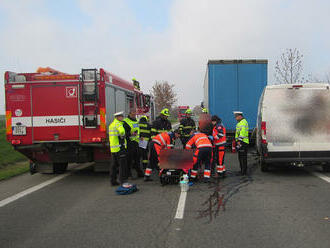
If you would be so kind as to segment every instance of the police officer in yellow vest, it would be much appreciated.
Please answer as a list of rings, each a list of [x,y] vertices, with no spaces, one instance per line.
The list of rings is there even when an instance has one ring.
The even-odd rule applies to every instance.
[[[244,117],[243,116],[243,112],[239,111],[233,111],[235,118],[237,121],[235,137],[236,145],[238,152],[238,156],[242,175],[246,175],[247,173],[247,154],[249,142],[249,130],[248,123]]]
[[[115,118],[113,122],[109,125],[109,138],[110,146],[112,161],[112,165],[110,169],[110,175],[111,185],[113,186],[120,185],[117,181],[117,175],[119,169],[119,181],[121,185],[126,181],[128,177],[127,170],[127,160],[126,162],[127,149],[126,151],[127,146],[125,136],[125,130],[123,124],[124,112],[119,112],[114,114]]]
[[[136,111],[135,109],[131,109],[127,118],[124,119],[124,123],[123,125],[125,129],[126,133],[127,145],[128,155],[127,153],[128,175],[130,177],[132,177],[132,173],[131,171],[133,167],[136,171],[138,177],[144,177],[144,174],[140,167],[139,145],[139,141],[140,131],[139,124],[136,118]]]

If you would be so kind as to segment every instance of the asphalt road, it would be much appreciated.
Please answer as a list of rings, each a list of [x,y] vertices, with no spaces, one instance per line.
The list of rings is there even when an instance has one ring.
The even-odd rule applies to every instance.
[[[238,175],[238,164],[236,154],[226,153],[226,161],[228,176],[224,179],[214,179],[211,184],[198,183],[191,187],[187,194],[183,219],[175,219],[176,213],[181,192],[179,185],[161,186],[156,175],[153,182],[144,183],[141,179],[135,181],[140,189],[137,193],[126,196],[116,196],[114,187],[110,186],[108,174],[103,173],[94,173],[89,167],[81,170],[71,168],[68,176],[0,207],[0,247],[171,247],[300,247],[330,248],[330,183],[314,175],[310,171],[303,168],[279,168],[265,174],[261,172],[252,156],[249,157],[249,176],[245,177]],[[0,202],[9,197],[41,183],[54,179],[55,175],[31,175],[26,174],[0,183]],[[322,174],[329,178],[330,174]]]

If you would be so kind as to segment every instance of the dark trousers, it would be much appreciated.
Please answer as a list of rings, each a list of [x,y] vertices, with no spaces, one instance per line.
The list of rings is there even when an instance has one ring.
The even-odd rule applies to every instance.
[[[133,141],[134,142],[129,142],[127,145],[128,149],[127,156],[128,172],[128,176],[132,176],[132,171],[131,173],[132,168],[134,168],[139,176],[143,176],[143,173],[140,167],[140,161],[139,150],[139,146],[137,142]]]
[[[110,171],[110,177],[111,183],[116,183],[117,181],[117,175],[119,172],[119,181],[121,184],[125,182],[127,180],[128,176],[127,165],[126,154],[126,150],[122,150],[116,153],[111,153],[112,159],[112,165]]]
[[[238,157],[240,165],[241,173],[244,175],[248,174],[247,173],[247,156],[248,148],[248,144],[244,143],[245,142],[239,142],[241,143],[241,147],[238,150]]]
[[[203,147],[205,148],[201,148],[197,149],[197,150],[194,156],[195,158],[194,160],[195,162],[193,166],[194,171],[195,170],[198,170],[203,162],[204,162],[206,171],[207,170],[210,170],[211,157],[212,153],[212,148],[210,147]]]
[[[158,154],[156,150],[156,147],[154,146],[158,146],[161,147],[158,144],[152,141],[150,143],[150,149],[149,160],[149,164],[147,168],[154,169],[158,168],[159,159],[158,158]]]
[[[142,165],[144,171],[147,167],[149,162],[148,155],[148,146],[146,149],[140,148],[139,147],[140,154],[140,158],[142,161]]]
[[[180,137],[181,142],[183,146],[183,148],[184,150],[187,142],[188,142],[189,138],[190,137]]]

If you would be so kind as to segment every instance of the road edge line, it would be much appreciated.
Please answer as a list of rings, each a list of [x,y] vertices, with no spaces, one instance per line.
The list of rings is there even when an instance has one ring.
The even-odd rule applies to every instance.
[[[72,175],[72,173],[76,170],[80,170],[90,166],[90,164],[86,164],[88,165],[83,165],[75,168],[72,172],[65,174],[57,176],[51,179],[37,185],[31,187],[14,195],[4,199],[0,201],[0,208],[5,206],[10,203],[15,201],[23,197],[41,189],[62,179],[68,176]]]
[[[321,179],[329,183],[330,183],[330,177],[329,177],[317,172],[312,172],[313,175],[320,178]]]

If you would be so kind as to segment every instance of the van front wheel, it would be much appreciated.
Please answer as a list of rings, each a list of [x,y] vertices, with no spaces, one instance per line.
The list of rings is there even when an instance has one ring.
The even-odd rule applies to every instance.
[[[322,167],[323,172],[330,172],[330,163],[326,163],[328,164],[323,164]]]

